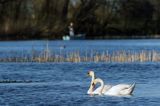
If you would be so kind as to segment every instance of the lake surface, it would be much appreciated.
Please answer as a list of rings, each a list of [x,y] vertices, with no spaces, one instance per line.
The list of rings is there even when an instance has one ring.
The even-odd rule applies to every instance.
[[[12,80],[21,81],[18,83],[0,83],[0,106],[55,106],[53,105],[60,106],[66,105],[73,106],[79,105],[82,106],[107,106],[105,105],[112,106],[160,106],[160,64],[159,62],[133,63],[95,63],[87,62],[85,63],[0,63],[0,80]],[[63,50],[70,51],[80,49],[82,52],[88,50],[100,50],[98,51],[107,50],[155,50],[160,51],[160,40],[105,40],[101,41],[49,41],[48,43],[50,49],[58,52],[64,44],[67,47]],[[116,85],[114,84],[124,83],[131,84],[136,82],[136,87],[133,93],[133,96],[127,97],[98,96],[93,96],[87,95],[87,90],[88,90],[91,78],[86,76],[89,70],[95,70],[96,76],[102,78],[106,83]],[[36,50],[44,50],[47,41],[20,41],[18,42],[0,42],[0,50],[1,52],[0,57],[3,53],[5,54],[16,51],[16,52],[27,51],[24,53],[29,53],[31,52],[33,45]],[[22,81],[31,81],[29,82],[24,82]]]

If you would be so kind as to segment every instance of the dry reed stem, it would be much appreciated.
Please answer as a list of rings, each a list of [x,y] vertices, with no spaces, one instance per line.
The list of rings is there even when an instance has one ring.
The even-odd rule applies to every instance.
[[[118,62],[122,63],[127,62],[160,62],[160,52],[155,50],[149,50],[151,51],[144,50],[138,51],[128,50],[110,51],[106,50],[106,51],[99,52],[94,50],[90,51],[85,51],[84,53],[79,51],[80,50],[76,51],[66,52],[61,51],[60,53],[56,53],[52,52],[48,49],[41,52],[40,51],[38,55],[35,54],[36,51],[34,49],[34,52],[31,52],[31,56],[28,56],[24,54],[24,52],[22,52],[23,54],[20,56],[11,56],[0,58],[0,62],[73,62],[77,63],[82,62],[109,62],[107,63],[114,62]]]

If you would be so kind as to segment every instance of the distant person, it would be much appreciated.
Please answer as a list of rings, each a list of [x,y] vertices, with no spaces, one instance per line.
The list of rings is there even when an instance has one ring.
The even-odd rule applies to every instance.
[[[74,36],[74,34],[73,23],[71,21],[69,28],[69,34],[70,36]]]

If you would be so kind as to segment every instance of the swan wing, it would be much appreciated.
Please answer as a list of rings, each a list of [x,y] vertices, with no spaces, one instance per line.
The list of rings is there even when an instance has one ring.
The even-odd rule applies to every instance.
[[[105,95],[113,95],[118,96],[126,93],[124,93],[125,91],[125,90],[129,88],[130,86],[131,88],[131,85],[125,84],[119,84],[114,86],[112,86],[106,93],[105,91]]]
[[[120,93],[122,95],[131,95],[134,90],[135,86],[135,82],[134,84],[130,85],[130,87],[127,87],[121,90]]]
[[[105,85],[102,91],[103,94],[108,91],[108,90],[112,88],[112,85]]]

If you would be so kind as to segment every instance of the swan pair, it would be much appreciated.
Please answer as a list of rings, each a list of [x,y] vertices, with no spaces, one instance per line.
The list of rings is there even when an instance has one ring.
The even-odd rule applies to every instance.
[[[101,87],[99,87],[96,90],[93,89],[95,88],[95,79],[96,79],[96,77],[93,71],[90,71],[88,72],[88,76],[90,76],[92,79],[91,80],[90,86],[88,91],[87,94],[99,94],[99,92],[101,91]],[[112,85],[104,85],[103,90],[102,90],[102,93],[104,93],[112,87]],[[94,91],[93,90],[94,90]]]
[[[93,71],[89,71],[88,73],[88,77],[89,76],[92,78],[91,81],[89,89],[87,93],[88,94],[95,95],[93,94],[104,95],[118,96],[122,96],[131,95],[133,92],[135,87],[135,83],[131,85],[125,84],[119,84],[114,86],[110,85],[104,85],[104,81],[102,79],[98,78],[96,78],[94,73]],[[97,83],[100,83],[100,87],[99,87],[94,90],[95,86]]]

